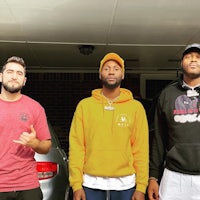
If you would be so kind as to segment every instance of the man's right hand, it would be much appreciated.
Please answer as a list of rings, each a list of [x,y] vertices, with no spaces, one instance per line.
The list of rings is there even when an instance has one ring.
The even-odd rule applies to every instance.
[[[85,191],[82,189],[80,189],[76,191],[73,193],[73,200],[86,200],[86,198]]]
[[[147,188],[149,200],[159,200],[159,186],[156,180],[149,180],[148,189]]]

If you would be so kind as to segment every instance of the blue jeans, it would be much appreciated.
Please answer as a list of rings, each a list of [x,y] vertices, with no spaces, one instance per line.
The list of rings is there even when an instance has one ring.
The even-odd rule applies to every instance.
[[[135,190],[135,187],[130,189],[126,190],[119,191],[113,190],[106,191],[106,190],[93,189],[85,187],[83,187],[86,194],[86,200],[131,200],[133,194]]]

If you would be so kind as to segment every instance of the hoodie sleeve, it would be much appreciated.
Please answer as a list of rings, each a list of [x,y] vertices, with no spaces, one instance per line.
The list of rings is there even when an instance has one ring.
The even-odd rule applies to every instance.
[[[148,171],[149,163],[149,150],[148,131],[148,124],[147,120],[146,113],[141,103],[140,105],[135,115],[136,120],[135,127],[133,131],[132,144],[132,152],[134,160],[134,164],[133,164],[136,171],[136,190],[145,193],[148,183],[148,177],[149,169]]]
[[[70,185],[73,189],[73,191],[75,191],[82,188],[83,176],[83,169],[85,153],[85,147],[84,140],[83,127],[82,112],[81,103],[79,103],[74,114],[71,125],[69,136],[69,177]]]
[[[161,95],[158,100],[155,112],[154,125],[152,136],[152,142],[150,150],[150,163],[149,172],[150,170],[149,176],[151,176],[156,178],[159,180],[160,180],[164,169],[164,160],[166,153],[166,141],[167,132],[168,128],[167,127],[165,118],[161,108],[162,107],[161,102],[161,101],[163,98]]]

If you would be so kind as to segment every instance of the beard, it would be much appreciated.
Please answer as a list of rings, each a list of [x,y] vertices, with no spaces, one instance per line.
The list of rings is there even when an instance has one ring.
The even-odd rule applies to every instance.
[[[182,70],[183,74],[184,74],[191,79],[195,79],[200,77],[200,73],[188,73],[183,67]]]
[[[122,79],[118,80],[116,80],[116,82],[112,84],[109,83],[105,80],[107,79],[101,78],[102,85],[106,88],[109,89],[114,89],[120,86],[122,81]]]
[[[9,86],[8,84],[2,82],[2,87],[8,92],[12,93],[16,93],[20,91],[22,91],[20,90],[24,87],[21,85],[20,85],[16,87]]]

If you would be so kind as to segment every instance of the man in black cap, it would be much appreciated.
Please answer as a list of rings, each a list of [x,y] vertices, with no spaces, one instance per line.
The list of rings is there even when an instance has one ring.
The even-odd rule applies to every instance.
[[[154,127],[155,128],[150,151],[150,171],[148,191],[148,195],[150,200],[194,200],[200,199],[200,164],[199,160],[200,156],[200,105],[199,101],[200,97],[200,44],[195,43],[186,47],[183,53],[181,61],[182,74],[179,79],[168,86],[162,91],[158,99],[155,112]]]

